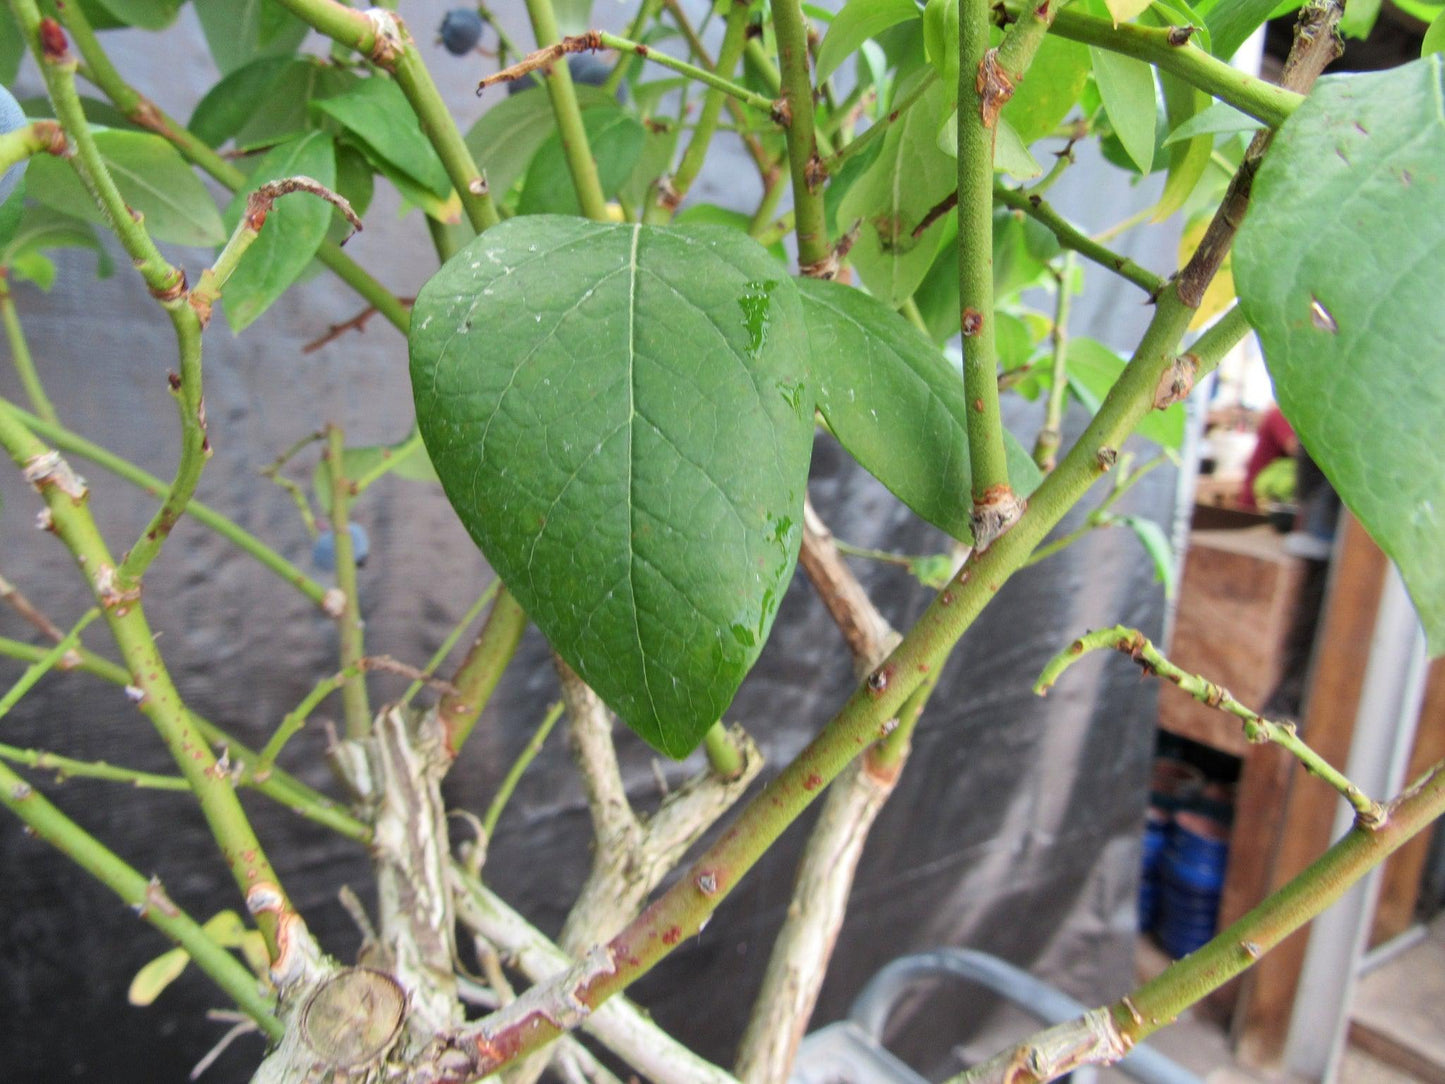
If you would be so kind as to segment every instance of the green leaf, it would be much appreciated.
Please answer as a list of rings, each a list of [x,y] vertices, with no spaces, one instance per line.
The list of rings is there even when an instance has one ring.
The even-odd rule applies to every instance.
[[[1339,30],[1345,37],[1363,40],[1369,37],[1378,18],[1382,5],[1381,0],[1351,0],[1339,22]]]
[[[337,143],[335,147],[336,179],[334,190],[348,202],[358,217],[364,217],[369,207],[374,194],[374,174],[370,163],[361,151],[347,143]],[[338,209],[333,209],[327,239],[338,244],[350,237],[355,230]]]
[[[1153,68],[1145,62],[1091,46],[1090,51],[1095,78],[1103,104],[1111,125],[1127,153],[1145,175],[1153,168],[1157,114],[1156,89]]]
[[[1013,95],[1001,112],[1001,117],[1011,124],[1026,145],[1054,132],[1077,102],[1087,81],[1090,68],[1090,58],[1087,46],[1050,35],[1044,38],[1024,77],[1016,86]]]
[[[31,203],[23,207],[12,232],[8,234],[0,251],[0,266],[10,267],[22,273],[20,277],[34,277],[38,272],[37,284],[47,291],[53,278],[53,264],[47,271],[48,260],[36,261],[34,257],[54,248],[88,248],[96,254],[98,279],[108,277],[112,271],[112,260],[89,223],[38,204]],[[19,207],[19,190],[4,206],[10,208],[12,201]]]
[[[901,22],[918,18],[919,10],[913,0],[849,0],[832,21],[817,52],[816,81],[820,84],[835,72],[848,57],[859,51],[864,42],[875,37],[884,30]]]
[[[445,200],[452,191],[452,184],[444,167],[422,129],[404,94],[394,81],[379,75],[361,81],[341,94],[315,102],[315,107],[334,119],[355,136],[380,162],[405,175],[439,199]]]
[[[1258,27],[1271,17],[1278,0],[1220,0],[1206,12],[1205,21],[1211,35],[1211,43],[1213,54],[1221,59],[1229,60]]]
[[[949,100],[956,100],[956,91],[959,75],[959,27],[958,0],[928,0],[923,13],[923,38],[925,55],[944,85],[950,89]]]
[[[661,127],[646,126],[642,148],[630,175],[617,191],[617,196],[624,206],[631,208],[640,207],[653,181],[670,170],[681,132],[681,126],[670,124]]]
[[[411,435],[394,444],[348,447],[343,450],[342,467],[345,478],[353,481],[370,472],[387,460],[397,457],[390,467],[391,474],[402,479],[427,483],[439,483],[439,478],[423,446],[408,447]],[[332,486],[328,460],[323,459],[317,463],[312,472],[313,495],[323,515],[329,515],[332,503]]]
[[[1164,189],[1154,209],[1153,222],[1163,221],[1181,208],[1202,178],[1211,158],[1214,141],[1212,135],[1202,134],[1185,141],[1176,141],[1169,147],[1169,164]],[[1167,126],[1171,128],[1185,123],[1205,110],[1211,100],[1208,95],[1168,73],[1161,73],[1160,81],[1166,105]]]
[[[333,208],[318,196],[297,192],[278,199],[267,215],[263,226],[222,290],[223,306],[232,331],[238,334],[269,308],[306,269],[327,234]],[[312,132],[282,144],[265,156],[248,179],[247,188],[237,193],[225,214],[227,230],[234,230],[244,212],[249,193],[265,182],[295,176],[308,176],[330,189],[336,182],[336,161],[331,136],[323,132]]]
[[[183,973],[191,958],[186,949],[178,947],[168,951],[144,965],[133,978],[128,991],[128,1002],[139,1007],[150,1006],[169,985]],[[254,968],[254,958],[248,942],[253,938],[259,937],[259,931],[247,930],[236,912],[227,910],[216,914],[201,927],[217,944],[225,948],[241,948]]]
[[[1445,8],[1442,8],[1440,13],[1429,26],[1422,40],[1421,56],[1425,56],[1435,53],[1445,52]]]
[[[1075,396],[1091,413],[1097,412],[1099,406],[1125,368],[1126,360],[1096,340],[1082,337],[1068,340],[1066,362],[1069,385]],[[1163,411],[1151,410],[1134,430],[1137,434],[1176,452],[1182,446],[1185,420],[1183,403],[1176,403]]]
[[[968,404],[961,375],[945,360],[939,349],[899,314],[859,290],[833,282],[799,278],[811,354],[817,361],[818,405],[835,436],[854,458],[918,515],[961,541],[971,541],[971,481],[967,432]],[[1026,494],[1038,482],[1038,473],[1031,463],[1028,477],[1011,477],[1015,487]]]
[[[727,209],[717,205],[705,203],[688,204],[672,221],[678,226],[689,225],[713,225],[727,227],[746,234],[751,224],[751,216],[745,213]],[[767,249],[781,264],[786,265],[788,257],[780,240]]]
[[[1445,651],[1445,563],[1440,556],[1445,530],[1445,463],[1439,448],[1440,421],[1445,415],[1445,366],[1440,365],[1439,344],[1445,341],[1445,308],[1439,301],[1445,277],[1445,173],[1444,58],[1437,54],[1385,72],[1323,78],[1279,131],[1255,181],[1250,211],[1235,244],[1234,273],[1244,313],[1259,333],[1279,403],[1304,445],[1340,495],[1404,576],[1434,653]]]
[[[783,269],[752,240],[729,229],[602,224],[557,215],[512,218],[475,239],[424,286],[414,308],[410,335],[411,369],[418,422],[448,498],[488,559],[560,655],[653,747],[676,758],[687,754],[718,719],[761,650],[792,572],[801,537],[801,512],[813,431],[806,337],[797,291]]]
[[[536,87],[499,100],[466,132],[465,141],[479,167],[485,174],[494,197],[501,199],[523,173],[538,150],[556,130],[554,114],[545,88]],[[609,94],[597,87],[578,85],[576,89],[579,106],[584,109],[613,102]]]
[[[224,75],[262,56],[292,56],[309,31],[308,25],[273,0],[193,0],[212,57]]]
[[[150,30],[161,30],[174,22],[183,0],[95,0],[98,4],[123,25]]]
[[[213,148],[233,139],[239,148],[267,147],[317,126],[310,110],[310,102],[342,93],[360,81],[353,73],[309,58],[261,57],[246,64],[227,75],[201,99],[188,125],[191,131]]]
[[[591,28],[591,15],[593,0],[553,0],[553,8],[558,30],[562,35],[579,34]]]
[[[218,245],[226,236],[221,218],[208,191],[174,147],[158,135],[131,131],[97,130],[94,139],[126,204],[145,217],[144,224],[154,239],[190,246]],[[87,221],[103,224],[105,220],[69,162],[43,154],[30,161],[28,193],[47,206]]]
[[[1172,598],[1177,588],[1177,575],[1174,554],[1168,538],[1161,526],[1152,520],[1133,515],[1116,515],[1109,519],[1128,528],[1136,535],[1154,565],[1156,580],[1164,585],[1166,598]]]
[[[1166,147],[1204,135],[1231,134],[1241,132],[1251,133],[1263,127],[1259,121],[1223,102],[1215,102],[1172,129],[1163,142]]]
[[[996,172],[1004,173],[1018,180],[1029,180],[1040,176],[1044,171],[1019,135],[1007,120],[1000,117],[995,128],[994,167]],[[954,136],[956,141],[956,124],[955,120]]]
[[[927,213],[956,186],[956,163],[936,143],[937,118],[941,115],[949,91],[942,82],[935,82],[920,100],[886,135],[877,161],[851,187],[838,208],[837,223],[844,232],[859,224],[859,232],[850,256],[868,290],[891,307],[899,306],[913,294],[932,264],[945,228],[941,220],[932,224],[918,238],[912,234]]]
[[[8,4],[0,6],[0,84],[9,86],[14,83],[21,60],[27,52],[25,40]]]
[[[1438,0],[1392,0],[1393,5],[1401,10],[1427,24],[1432,23],[1445,9],[1445,4]]]
[[[597,167],[599,183],[605,198],[612,198],[629,177],[640,156],[644,141],[644,129],[639,121],[612,103],[583,110],[582,119],[589,146]],[[580,207],[559,132],[555,132],[538,151],[530,164],[517,207],[517,214],[563,213],[580,215]]]

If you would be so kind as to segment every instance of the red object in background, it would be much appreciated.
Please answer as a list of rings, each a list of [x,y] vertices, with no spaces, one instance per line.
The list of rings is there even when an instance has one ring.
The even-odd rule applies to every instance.
[[[1257,432],[1257,443],[1248,463],[1242,488],[1238,498],[1240,506],[1256,510],[1257,504],[1253,489],[1255,480],[1262,470],[1277,458],[1293,455],[1297,440],[1292,428],[1277,405],[1271,405],[1262,419]]]

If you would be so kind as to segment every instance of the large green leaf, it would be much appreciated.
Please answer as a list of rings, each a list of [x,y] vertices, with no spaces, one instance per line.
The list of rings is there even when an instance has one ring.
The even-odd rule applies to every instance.
[[[962,541],[971,541],[971,479],[967,433],[968,406],[961,374],[946,361],[939,349],[905,319],[868,294],[842,284],[802,278],[797,282],[802,295],[820,408],[833,433],[854,458],[918,515]],[[1032,491],[1040,474],[1027,454],[1010,435],[1010,481],[1021,494]]]
[[[554,114],[545,88],[535,87],[498,100],[467,132],[465,141],[477,164],[486,177],[494,197],[501,199],[524,172],[535,154],[556,130]],[[580,107],[584,109],[612,102],[611,96],[598,87],[579,85],[575,87]]]
[[[511,218],[473,240],[425,285],[414,307],[410,336],[411,368],[418,423],[444,489],[473,538],[562,657],[653,747],[674,757],[687,754],[720,716],[761,650],[793,568],[801,536],[801,511],[812,437],[813,394],[806,373],[806,336],[797,292],[782,268],[750,238],[728,229],[599,224],[556,215]]]
[[[831,22],[817,53],[816,79],[821,84],[850,56],[859,50],[864,42],[892,26],[919,16],[919,9],[913,0],[849,0]]]
[[[860,229],[850,257],[869,291],[894,308],[910,298],[934,261],[945,226],[941,218],[915,238],[914,231],[928,212],[956,187],[956,161],[937,146],[936,131],[949,92],[942,82],[937,80],[914,107],[888,131],[876,162],[852,186],[837,209],[837,224],[845,232],[856,224]]]
[[[611,199],[629,178],[643,149],[644,129],[640,122],[613,102],[581,111],[588,143],[597,167],[599,184],[605,198]],[[580,207],[559,132],[554,132],[532,159],[517,207],[518,214],[561,213],[580,214]]]
[[[155,134],[129,131],[98,130],[93,137],[122,197],[132,209],[144,216],[145,226],[154,239],[185,245],[208,246],[220,243],[226,236],[218,210],[206,188],[172,145]],[[91,222],[102,223],[106,221],[68,161],[41,154],[30,161],[28,194],[51,208]]]
[[[452,184],[444,166],[423,131],[402,90],[389,78],[374,76],[363,80],[343,93],[315,102],[315,108],[332,117],[356,137],[382,163],[403,174],[437,198],[445,200],[452,190]]]
[[[275,201],[258,235],[223,288],[223,305],[228,323],[236,334],[256,320],[306,269],[327,233],[332,213],[332,206],[318,197],[297,192]],[[336,183],[336,161],[331,135],[313,131],[276,147],[262,159],[226,211],[225,219],[228,229],[234,229],[243,214],[249,192],[265,182],[295,176],[307,176],[330,188]]]
[[[43,253],[56,248],[88,248],[96,254],[98,278],[109,277],[113,262],[90,224],[42,205],[31,203],[22,204],[23,188],[17,190],[3,206],[3,215],[8,220],[12,214],[15,219],[0,224],[0,268],[9,268],[12,278],[31,280],[46,291],[54,282],[54,264]]]
[[[1157,111],[1156,86],[1152,67],[1143,61],[1091,46],[1090,50],[1095,78],[1103,105],[1114,131],[1130,157],[1146,175],[1152,168],[1156,137]]]
[[[1235,244],[1234,273],[1244,313],[1259,333],[1279,403],[1308,451],[1361,522],[1400,567],[1435,653],[1445,650],[1445,463],[1438,438],[1445,414],[1445,368],[1439,355],[1445,332],[1441,287],[1445,279],[1445,193],[1445,57],[1436,54],[1387,72],[1324,78],[1281,128],[1255,182],[1251,208]]]
[[[309,31],[308,25],[274,0],[193,0],[212,57],[224,75],[261,56],[291,56]]]

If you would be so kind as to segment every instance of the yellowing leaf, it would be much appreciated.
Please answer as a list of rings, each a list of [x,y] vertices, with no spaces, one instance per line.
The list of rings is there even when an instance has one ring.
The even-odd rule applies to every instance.
[[[130,1004],[140,1007],[150,1006],[167,986],[182,974],[190,959],[185,949],[175,948],[150,961],[137,972],[130,985],[127,996]]]
[[[1131,21],[1150,6],[1152,0],[1105,0],[1106,5],[1116,27],[1123,22]]]

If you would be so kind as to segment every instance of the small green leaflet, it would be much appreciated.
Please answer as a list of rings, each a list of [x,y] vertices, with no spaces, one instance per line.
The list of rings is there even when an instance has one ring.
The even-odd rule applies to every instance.
[[[807,373],[807,342],[798,292],[781,266],[746,235],[720,227],[661,228],[542,215],[512,218],[471,241],[424,286],[413,310],[409,350],[418,424],[449,501],[488,559],[556,650],[646,742],[669,756],[684,757],[720,717],[765,643],[797,558],[815,400]]]
[[[392,79],[373,75],[341,94],[315,102],[315,107],[340,123],[373,154],[381,165],[387,166],[408,178],[437,199],[445,200],[453,189],[444,166],[424,133],[402,91]]]
[[[1156,89],[1153,68],[1145,62],[1092,46],[1090,50],[1096,83],[1109,121],[1125,150],[1143,173],[1148,174],[1153,166],[1157,117]]]

